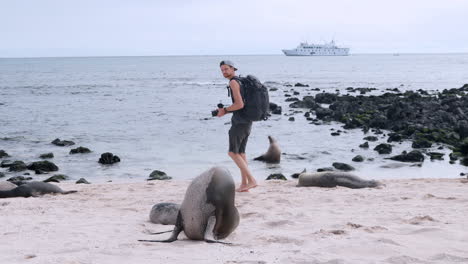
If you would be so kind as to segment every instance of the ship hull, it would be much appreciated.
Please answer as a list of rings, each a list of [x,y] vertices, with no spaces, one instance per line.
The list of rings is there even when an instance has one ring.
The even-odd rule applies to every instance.
[[[347,48],[339,48],[328,51],[322,52],[305,51],[295,49],[291,50],[282,50],[283,53],[287,56],[348,56],[349,54],[349,49]]]

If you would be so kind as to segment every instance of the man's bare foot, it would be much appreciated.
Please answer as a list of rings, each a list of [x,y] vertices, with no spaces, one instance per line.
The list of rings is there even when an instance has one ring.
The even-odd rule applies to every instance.
[[[240,187],[235,190],[238,192],[247,192],[249,188],[248,189],[248,185],[242,185],[242,184],[239,186]]]
[[[251,183],[247,185],[246,190],[248,190],[256,187],[259,185],[255,182],[253,183]]]

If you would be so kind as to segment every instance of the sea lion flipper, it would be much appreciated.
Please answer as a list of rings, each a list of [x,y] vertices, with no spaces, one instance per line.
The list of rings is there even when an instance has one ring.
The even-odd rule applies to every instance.
[[[168,230],[170,231],[156,232],[148,232],[148,234],[153,235],[161,234],[166,233],[173,232],[173,230]]]
[[[215,217],[216,221],[212,231],[216,238],[218,235],[221,230],[220,229],[223,222],[223,210],[221,208],[217,208],[215,212]]]
[[[254,160],[263,161],[265,160],[264,155],[261,155],[261,156],[254,158]]]
[[[155,242],[166,243],[170,243],[175,241],[178,239],[172,239],[172,237],[166,240],[137,240],[140,242]]]
[[[65,191],[60,194],[62,194],[66,195],[67,194],[76,193],[79,191],[75,190],[70,190],[72,191]]]
[[[336,181],[337,185],[338,185],[354,189],[364,188],[371,187],[375,187],[377,186],[373,186],[372,182],[364,180],[356,176],[349,176],[347,177],[340,177],[336,178]]]
[[[234,245],[231,243],[225,242],[213,240],[207,239],[205,239],[205,242],[210,243],[218,243],[228,245]]]

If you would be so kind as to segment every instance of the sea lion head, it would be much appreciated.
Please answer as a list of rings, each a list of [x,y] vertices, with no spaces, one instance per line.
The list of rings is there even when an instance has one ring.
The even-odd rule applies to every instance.
[[[268,137],[270,144],[277,142],[276,141],[272,136],[268,136]]]
[[[239,223],[240,218],[239,215],[237,208],[234,206],[231,210],[227,211],[223,217],[223,222],[219,227],[214,230],[213,231],[213,235],[216,240],[223,239],[230,235],[237,227]]]

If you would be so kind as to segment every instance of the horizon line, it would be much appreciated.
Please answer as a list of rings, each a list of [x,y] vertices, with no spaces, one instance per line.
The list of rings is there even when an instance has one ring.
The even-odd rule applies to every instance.
[[[279,53],[277,54],[206,54],[204,55],[200,54],[180,55],[176,54],[160,55],[93,55],[71,56],[30,56],[20,57],[22,56],[2,57],[0,55],[0,59],[37,59],[60,58],[107,58],[130,57],[204,57],[227,56],[286,56],[283,54]],[[355,55],[421,55],[428,54],[426,55],[459,54],[468,54],[468,52],[389,52],[367,53],[352,53],[346,56],[291,56],[294,57],[347,57]]]

